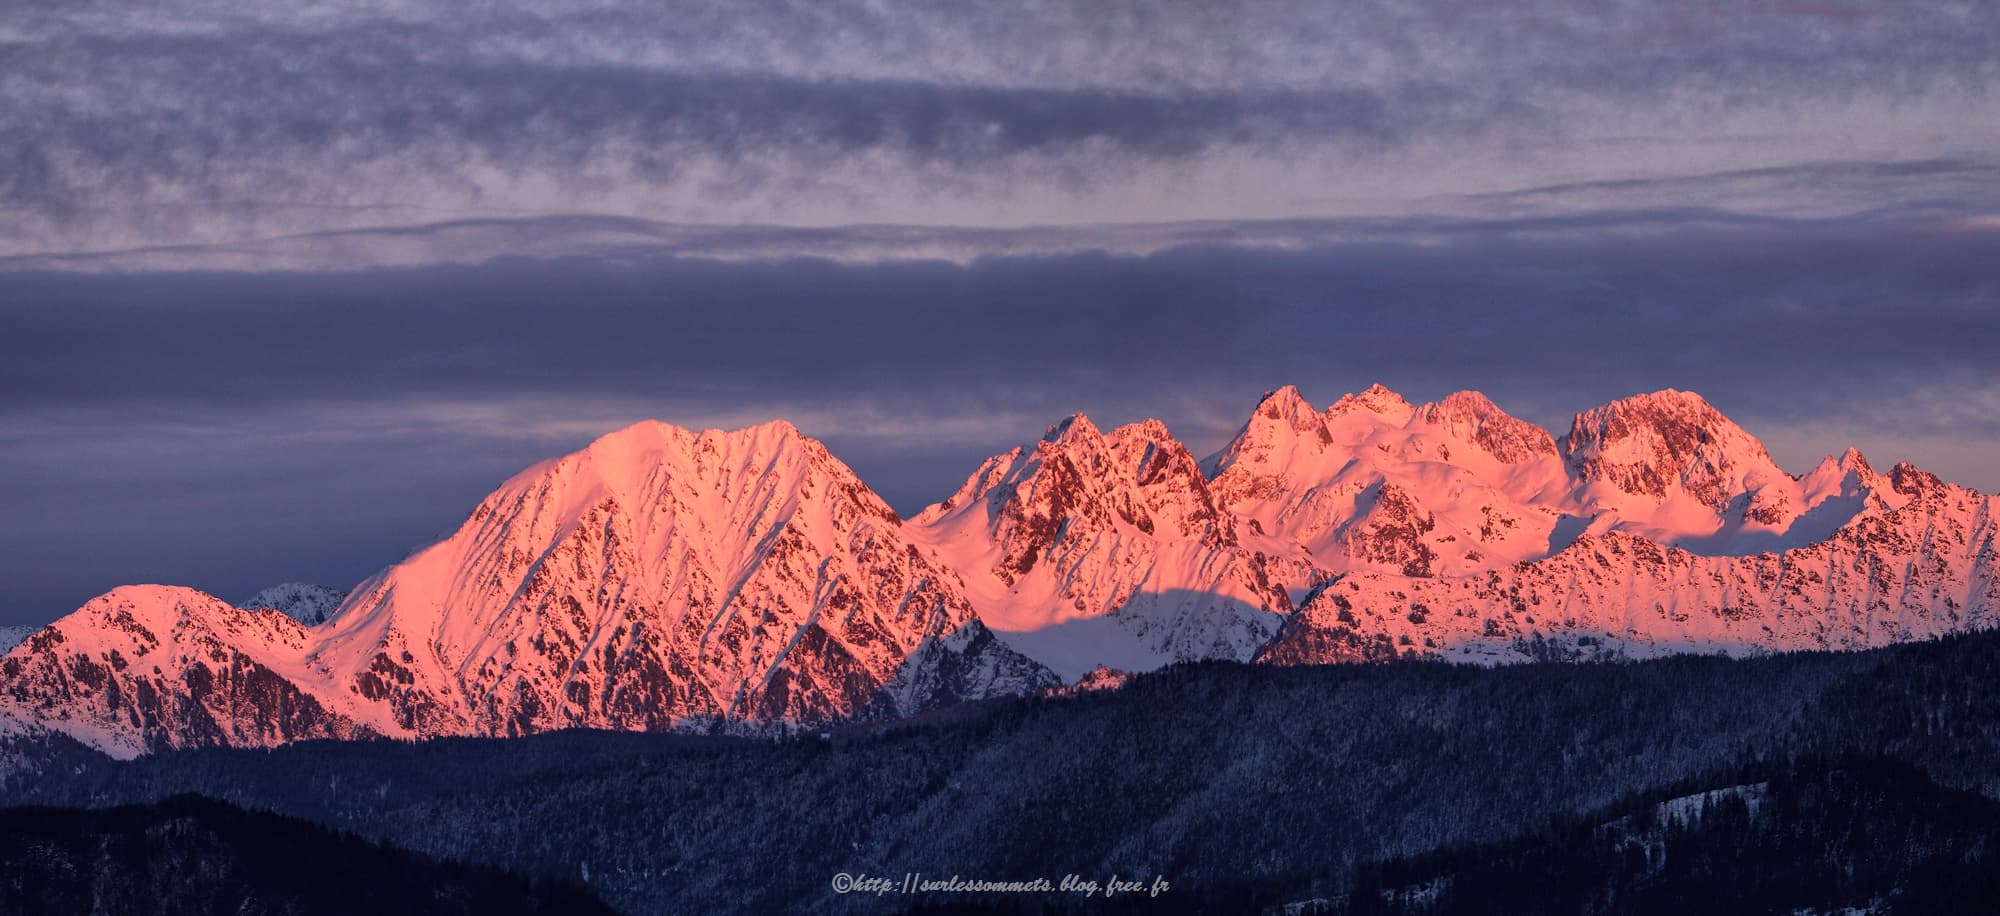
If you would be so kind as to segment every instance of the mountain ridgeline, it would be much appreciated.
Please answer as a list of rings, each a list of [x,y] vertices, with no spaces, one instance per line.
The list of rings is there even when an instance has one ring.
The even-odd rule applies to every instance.
[[[514,738],[302,742],[275,749],[199,748],[115,761],[72,744],[54,749],[43,773],[0,774],[0,804],[71,805],[149,804],[191,792],[353,833],[431,858],[507,869],[526,880],[575,879],[623,913],[900,913],[915,907],[977,913],[1271,913],[1986,912],[2000,881],[2000,676],[2000,630],[1853,652],[1799,652],[1736,660],[1688,654],[1626,663],[1536,663],[1484,666],[1401,660],[1371,665],[1278,666],[1216,661],[1177,664],[1126,679],[1124,688],[983,701],[915,721],[860,723],[779,739],[577,730]],[[1166,878],[1172,891],[1151,896],[837,894],[833,876],[911,874],[996,880]]]
[[[314,738],[512,736],[574,728],[758,733],[912,715],[970,700],[1035,693],[1183,661],[1224,660],[1290,665],[1416,657],[1485,662],[1866,648],[1995,626],[2000,607],[1995,497],[1950,484],[1907,464],[1880,473],[1852,449],[1796,476],[1778,468],[1762,445],[1698,396],[1668,389],[1581,412],[1561,437],[1512,416],[1475,391],[1416,406],[1378,386],[1317,409],[1289,386],[1266,395],[1233,441],[1204,462],[1153,420],[1104,431],[1079,414],[980,466],[949,498],[905,520],[823,446],[782,421],[724,433],[644,422],[518,474],[481,502],[456,531],[345,594],[287,585],[236,607],[191,589],[141,585],[116,589],[30,636],[0,659],[0,734],[55,732],[118,756],[192,746],[268,746]]]

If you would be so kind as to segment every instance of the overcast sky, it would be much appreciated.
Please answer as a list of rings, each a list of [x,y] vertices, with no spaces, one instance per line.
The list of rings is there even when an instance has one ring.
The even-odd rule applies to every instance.
[[[1200,452],[1219,447],[1266,389],[1293,382],[1320,404],[1379,380],[1419,401],[1470,387],[1561,434],[1573,412],[1634,392],[1672,386],[1702,392],[1796,471],[1853,444],[1882,466],[1902,458],[1986,491],[2000,489],[2000,4],[1754,2],[857,4],[568,2],[268,4],[158,1],[10,4],[0,20],[0,624],[43,622],[122,582],[188,583],[234,600],[283,579],[347,586],[448,529],[511,472],[643,417],[705,428],[792,418],[908,514],[945,495],[979,462],[1079,409],[1108,424],[1158,415]]]

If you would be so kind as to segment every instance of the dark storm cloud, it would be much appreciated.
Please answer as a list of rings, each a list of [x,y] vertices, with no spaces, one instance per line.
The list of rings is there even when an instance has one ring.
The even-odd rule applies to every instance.
[[[907,512],[948,493],[981,457],[1034,437],[1047,422],[1081,409],[1110,424],[1158,414],[1199,447],[1215,447],[1264,389],[1296,382],[1321,402],[1379,380],[1421,399],[1472,386],[1560,432],[1569,412],[1637,391],[1670,386],[1700,390],[1753,431],[1817,424],[1897,436],[1950,436],[1975,455],[1996,453],[2000,424],[1994,353],[2000,353],[2000,230],[1844,222],[1685,224],[1669,221],[1644,232],[1521,233],[1509,230],[1409,241],[1349,241],[1291,250],[1193,245],[1145,255],[1078,254],[934,262],[521,260],[478,266],[287,274],[11,274],[0,316],[0,490],[16,613],[43,617],[135,576],[175,579],[233,595],[282,577],[352,582],[447,526],[511,471],[647,415],[701,427],[792,417]]]
[[[1741,385],[1776,376],[1838,399],[1906,372],[1993,369],[2000,231],[1933,223],[1718,219],[1711,215],[1606,215],[1439,226],[1291,249],[1188,244],[1141,257],[1100,253],[861,264],[808,259],[738,262],[677,258],[619,263],[583,258],[331,273],[11,274],[0,352],[0,411],[107,408],[155,402],[229,407],[374,400],[616,395],[652,398],[716,389],[745,404],[893,396],[913,388],[964,395],[994,391],[1018,379],[1066,387],[1085,380],[1146,392],[1167,376],[1295,376],[1336,361],[1352,379],[1429,372],[1439,379],[1531,379],[1620,390],[1706,379]],[[1763,408],[1795,400],[1783,384]]]

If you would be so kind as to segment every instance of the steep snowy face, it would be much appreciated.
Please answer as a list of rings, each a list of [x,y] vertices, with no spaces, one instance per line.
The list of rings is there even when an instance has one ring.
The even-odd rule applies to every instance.
[[[0,627],[0,654],[7,652],[33,634],[37,628],[21,626]]]
[[[1295,468],[1309,472],[1317,470],[1335,443],[1324,416],[1305,399],[1297,387],[1288,385],[1265,394],[1240,432],[1221,452],[1204,462],[1204,468],[1215,480],[1215,495],[1231,503],[1280,496],[1284,480]]]
[[[1576,481],[1574,497],[1579,512],[1592,518],[1591,532],[1622,531],[1707,554],[1741,554],[1801,545],[1831,531],[1822,514],[1794,534],[1793,523],[1820,507],[1836,491],[1808,486],[1777,468],[1763,445],[1697,395],[1670,389],[1616,401],[1577,415],[1561,447]]]
[[[1371,414],[1390,424],[1399,425],[1407,421],[1416,409],[1401,395],[1380,384],[1375,384],[1359,393],[1350,393],[1337,400],[1326,412],[1329,420],[1350,415]]]
[[[1778,469],[1763,446],[1697,395],[1670,390],[1627,398],[1577,415],[1567,436],[1557,441],[1544,430],[1508,414],[1479,392],[1463,391],[1417,407],[1380,385],[1342,398],[1317,418],[1295,388],[1268,394],[1238,436],[1209,462],[1215,494],[1227,509],[1244,519],[1250,534],[1302,547],[1315,567],[1331,573],[1379,570],[1418,578],[1461,575],[1541,559],[1583,535],[1625,532],[1706,555],[1745,555],[1814,543],[1849,521],[1880,486],[1857,454],[1831,459],[1801,478]]]
[[[1502,465],[1517,466],[1544,460],[1557,454],[1556,444],[1548,432],[1537,426],[1507,414],[1482,393],[1468,390],[1454,393],[1433,404],[1427,404],[1415,411],[1418,420],[1436,429],[1450,440],[1474,445],[1488,457]]]
[[[820,445],[784,423],[704,434],[649,422],[606,436],[581,452],[528,469],[487,498],[456,533],[364,583],[327,622],[310,628],[275,610],[244,611],[192,590],[147,586],[115,590],[33,636],[0,661],[0,717],[55,728],[119,753],[201,745],[265,745],[313,737],[507,735],[570,727],[657,729],[710,724],[762,728],[861,715],[907,714],[938,704],[1055,686],[1052,673],[1001,644],[975,620],[955,573],[907,540],[898,516]],[[251,603],[282,605],[310,591],[281,589]]]
[[[1324,413],[1316,413],[1295,388],[1283,388],[1266,396],[1238,436],[1210,462],[1217,499],[1244,519],[1252,534],[1301,549],[1315,567],[1328,573],[1374,569],[1416,577],[1451,575],[1547,555],[1569,483],[1553,441],[1545,431],[1507,414],[1478,392],[1459,392],[1433,404],[1415,406],[1380,385],[1342,398]]]
[[[711,719],[787,723],[814,722],[855,713],[873,702],[918,647],[954,635],[974,620],[954,574],[903,538],[898,515],[817,442],[781,421],[745,430],[696,432],[648,422],[604,437],[582,452],[532,468],[486,499],[456,533],[360,587],[341,610],[307,658],[326,680],[397,709],[398,726],[424,733],[515,734],[567,727],[664,728]],[[1036,677],[1032,664],[988,653],[979,664],[1000,667],[995,678]]]
[[[960,571],[978,614],[1003,640],[1071,681],[1101,664],[1125,670],[1147,670],[1180,658],[1249,658],[1292,605],[1275,569],[1283,563],[1242,541],[1235,518],[1218,504],[1192,455],[1158,421],[1150,420],[1103,433],[1078,414],[1050,428],[1041,441],[988,459],[953,496],[913,519],[909,531]]]
[[[1852,449],[1795,478],[1777,469],[1761,445],[1696,396],[1666,390],[1581,413],[1561,441],[1469,391],[1417,406],[1379,385],[1318,411],[1292,387],[1267,394],[1236,438],[1203,468],[1156,420],[1102,432],[1081,414],[1054,426],[1038,441],[987,460],[953,496],[906,523],[822,446],[783,422],[723,433],[644,422],[517,475],[482,502],[455,533],[364,583],[323,623],[308,627],[276,610],[240,610],[196,591],[151,585],[116,589],[0,656],[0,728],[55,729],[116,753],[216,744],[257,746],[314,737],[508,735],[566,728],[773,727],[913,712],[974,698],[1086,684],[1188,658],[1320,663],[1416,654],[1490,661],[1606,654],[1862,647],[2000,624],[1999,498],[1952,486],[1906,464],[1880,475]],[[280,587],[251,600],[311,620],[321,590]]]
[[[313,685],[302,661],[310,636],[297,622],[275,611],[246,612],[193,589],[147,585],[117,588],[34,634],[0,659],[0,711],[55,729],[108,752],[126,756],[156,749],[212,745],[267,746],[291,740],[360,737],[376,733],[363,722],[380,716],[357,699]]]
[[[340,605],[346,596],[345,592],[323,586],[294,582],[287,582],[264,589],[248,599],[237,603],[237,607],[246,610],[276,610],[308,627],[324,623]]]
[[[1619,400],[1577,415],[1563,444],[1565,454],[1583,485],[1607,484],[1616,493],[1657,504],[1679,495],[1712,509],[1723,510],[1735,496],[1787,475],[1777,469],[1762,445],[1698,395],[1669,389]]]
[[[1585,536],[1550,558],[1453,579],[1416,579],[1370,572],[1353,574],[1331,583],[1305,603],[1261,657],[1277,663],[1318,663],[1416,654],[1485,661],[1657,654],[1679,651],[1750,653],[1784,649],[1856,649],[2000,625],[2000,574],[1995,574],[2000,498],[1953,486],[1905,464],[1881,477],[1853,452],[1823,465],[1807,479],[1831,488],[1854,512],[1825,539],[1777,553],[1748,556],[1704,556],[1617,531]]]

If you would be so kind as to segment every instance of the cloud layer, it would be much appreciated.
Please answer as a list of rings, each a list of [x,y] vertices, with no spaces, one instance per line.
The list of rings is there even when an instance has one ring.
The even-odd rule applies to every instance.
[[[1574,410],[1657,387],[1695,388],[1764,438],[1793,470],[1849,443],[1992,490],[2000,480],[2000,6],[1988,3],[1599,2],[1073,3],[681,2],[574,0],[247,5],[229,0],[33,3],[0,17],[0,388],[1,622],[45,620],[116,584],[155,578],[237,596],[284,578],[348,585],[438,532],[514,470],[644,416],[709,427],[791,417],[908,512],[949,491],[974,464],[1077,409],[1112,423],[1159,415],[1197,447],[1218,447],[1264,389],[1295,382],[1321,402],[1379,380],[1421,399],[1476,386],[1521,415],[1561,428]]]
[[[2000,147],[2000,9],[1985,3],[1746,4],[1546,2],[1496,10],[1474,3],[1040,4],[766,3],[383,3],[303,8],[183,0],[35,5],[0,25],[0,208],[0,254],[91,251],[193,241],[218,244],[304,232],[581,212],[703,223],[996,225],[1407,214],[1435,194],[1507,191],[1561,182],[1693,175],[1830,160],[1876,162],[1954,158]],[[1814,190],[1797,186],[1741,206],[1781,206]]]
[[[1419,399],[1477,386],[1509,409],[1562,431],[1571,412],[1641,390],[1695,388],[1772,445],[1793,471],[1853,443],[1883,462],[1910,457],[1959,482],[2000,490],[2000,389],[1993,355],[2000,352],[2000,232],[1847,220],[1599,222],[1582,231],[1523,232],[1515,225],[1288,246],[1182,245],[1147,254],[1063,253],[920,261],[641,259],[578,258],[305,273],[13,273],[0,350],[0,502],[10,507],[1,549],[17,563],[6,585],[16,614],[45,616],[136,576],[182,581],[232,594],[290,577],[349,584],[446,527],[513,470],[649,416],[696,427],[742,425],[785,416],[822,439],[906,513],[946,494],[982,457],[1035,437],[1047,423],[1080,409],[1109,424],[1158,415],[1198,448],[1218,448],[1264,390],[1294,382],[1322,402],[1380,380]]]

